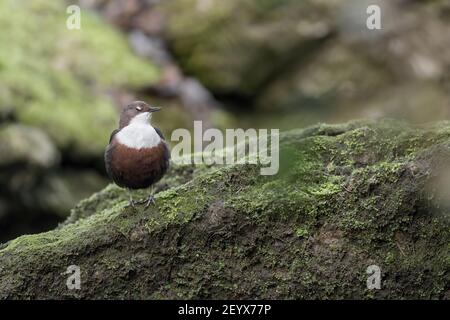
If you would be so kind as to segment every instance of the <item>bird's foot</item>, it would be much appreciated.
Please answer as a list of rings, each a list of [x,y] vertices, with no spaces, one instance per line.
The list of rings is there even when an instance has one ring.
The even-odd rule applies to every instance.
[[[134,209],[136,210],[136,204],[137,204],[139,203],[131,199],[129,201],[129,206],[130,206]]]
[[[148,198],[145,199],[140,202],[141,203],[146,203],[145,208],[147,208],[151,205],[149,204],[155,204],[155,200],[154,195],[149,195]]]
[[[155,199],[153,195],[150,195],[147,200],[147,202],[145,206],[145,208],[147,208],[151,205],[149,204],[152,204],[154,205],[155,203]]]

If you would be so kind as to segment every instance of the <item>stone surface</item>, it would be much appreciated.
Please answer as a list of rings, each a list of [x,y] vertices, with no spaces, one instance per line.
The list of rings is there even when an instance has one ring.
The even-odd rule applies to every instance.
[[[418,122],[431,121],[450,118],[450,83],[447,75],[450,68],[449,5],[444,1],[364,0],[287,1],[281,0],[258,1],[187,0],[162,2],[159,9],[167,15],[166,35],[183,70],[196,77],[215,94],[223,98],[225,104],[244,110],[258,110],[257,116],[263,120],[264,115],[272,126],[278,125],[285,128],[298,127],[299,123],[346,121],[355,118],[368,118],[394,117]],[[376,4],[381,8],[381,30],[369,30],[366,25],[368,6]],[[281,112],[289,113],[290,123],[284,120],[286,113],[275,122]],[[256,115],[252,111],[251,120]]]
[[[449,276],[450,208],[448,190],[441,187],[449,184],[448,171],[450,160],[450,123],[444,122],[422,127],[413,127],[397,121],[368,122],[362,121],[340,125],[319,125],[305,129],[287,132],[281,135],[281,171],[273,177],[261,176],[256,165],[204,166],[173,166],[168,174],[157,186],[156,205],[135,210],[129,207],[126,192],[112,185],[83,201],[73,209],[70,218],[56,230],[40,234],[23,236],[0,246],[0,298],[85,298],[178,299],[205,298],[228,299],[283,298],[288,299],[389,298],[450,299]],[[74,263],[81,269],[81,290],[67,290],[65,270]],[[371,265],[378,265],[382,270],[381,290],[368,290],[366,268]]]

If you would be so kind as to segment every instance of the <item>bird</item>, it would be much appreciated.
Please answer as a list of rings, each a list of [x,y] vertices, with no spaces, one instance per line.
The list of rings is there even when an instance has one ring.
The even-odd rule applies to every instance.
[[[134,209],[136,204],[141,204],[146,203],[145,209],[151,204],[155,204],[153,189],[147,198],[142,201],[134,201],[132,195],[131,191],[138,189],[146,189],[151,187],[163,177],[169,168],[170,156],[169,148],[161,131],[157,128],[152,126],[151,122],[152,114],[162,108],[151,106],[143,101],[134,101],[126,106],[120,114],[119,127],[112,132],[104,156],[106,171],[111,180],[119,187],[127,189],[129,196],[129,203]]]

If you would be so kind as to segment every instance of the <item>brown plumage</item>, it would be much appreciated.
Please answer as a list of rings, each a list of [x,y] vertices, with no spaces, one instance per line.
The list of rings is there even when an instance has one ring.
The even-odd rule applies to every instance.
[[[106,156],[107,170],[112,180],[119,186],[123,188],[134,189],[140,189],[147,188],[161,179],[167,170],[169,165],[168,158],[166,154],[167,146],[162,140],[157,147],[149,148],[133,149],[119,143],[114,137],[106,152]]]
[[[150,118],[151,113],[159,110],[159,108],[150,107],[145,102],[137,101],[127,106],[120,115],[119,129],[114,130],[111,136],[109,144],[106,149],[105,154],[105,162],[106,170],[109,176],[118,186],[128,189],[141,189],[148,188],[161,179],[166,172],[169,166],[170,153],[167,145],[161,132],[141,119]],[[146,201],[148,206],[153,201],[153,194]],[[131,206],[135,204],[130,195],[130,200]]]

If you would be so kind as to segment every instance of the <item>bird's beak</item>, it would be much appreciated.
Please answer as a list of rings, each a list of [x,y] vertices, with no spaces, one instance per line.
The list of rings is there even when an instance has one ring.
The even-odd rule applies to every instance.
[[[151,113],[161,110],[161,107],[154,107],[150,106],[149,108],[149,112]]]

